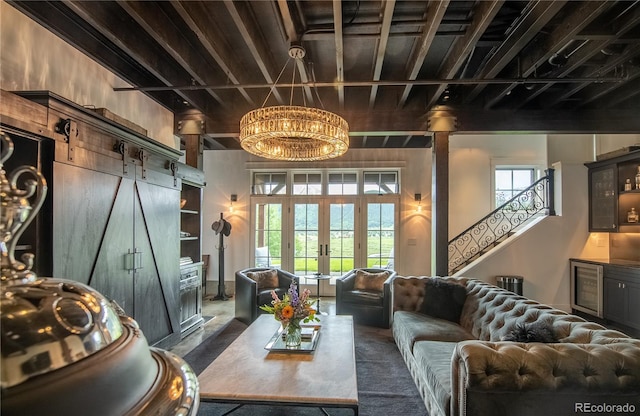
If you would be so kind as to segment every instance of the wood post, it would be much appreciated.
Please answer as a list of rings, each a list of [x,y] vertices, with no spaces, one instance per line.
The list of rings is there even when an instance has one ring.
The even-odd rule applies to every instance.
[[[428,130],[434,131],[432,146],[432,207],[431,270],[433,276],[448,276],[448,225],[449,203],[449,138],[450,132],[455,131],[457,120],[447,109],[439,108],[429,113],[428,122]]]

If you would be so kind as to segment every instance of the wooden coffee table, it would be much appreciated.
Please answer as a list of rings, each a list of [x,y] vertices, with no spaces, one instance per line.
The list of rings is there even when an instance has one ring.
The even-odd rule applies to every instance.
[[[260,316],[225,350],[199,375],[200,393],[200,400],[204,402],[216,402],[235,403],[239,405],[250,404],[300,406],[326,408],[351,408],[356,416],[358,413],[358,400],[353,321],[351,316],[343,315],[322,316],[320,323],[321,327],[315,352],[272,352],[264,348],[281,324],[270,315],[266,314]]]

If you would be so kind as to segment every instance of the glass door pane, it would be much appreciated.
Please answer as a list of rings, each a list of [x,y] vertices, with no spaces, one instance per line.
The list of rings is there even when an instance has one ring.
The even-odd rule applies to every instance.
[[[282,203],[255,203],[255,248],[254,267],[265,267],[280,268],[282,264],[282,232],[283,228],[282,213]]]
[[[367,268],[381,268],[394,269],[395,220],[395,203],[367,203]]]
[[[319,263],[318,263],[320,244],[319,240],[320,224],[319,216],[320,214],[320,203],[294,203],[293,231],[294,251],[294,274],[301,277],[301,283],[307,283],[302,281],[303,276],[310,275],[319,271]]]
[[[324,272],[332,276],[331,284],[335,284],[335,277],[344,275],[348,271],[354,268],[355,258],[355,203],[329,203],[329,228],[328,269]]]

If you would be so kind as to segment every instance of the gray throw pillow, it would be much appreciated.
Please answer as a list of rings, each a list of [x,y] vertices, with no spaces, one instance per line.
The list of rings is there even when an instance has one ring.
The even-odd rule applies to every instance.
[[[435,277],[426,279],[425,286],[425,295],[422,310],[423,313],[438,318],[447,320],[452,322],[459,323],[462,308],[466,299],[466,288],[460,284],[446,281]]]

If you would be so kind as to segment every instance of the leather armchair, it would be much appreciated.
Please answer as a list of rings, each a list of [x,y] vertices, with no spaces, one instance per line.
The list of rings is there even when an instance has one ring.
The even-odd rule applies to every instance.
[[[274,289],[280,298],[287,292],[292,282],[299,286],[299,278],[296,276],[284,270],[276,269],[278,277],[278,287],[274,288],[265,288],[261,290],[258,289],[258,283],[247,275],[247,273],[254,272],[260,272],[274,269],[271,268],[258,267],[236,271],[235,276],[235,318],[249,325],[257,318],[259,314],[264,313],[259,307],[266,304],[270,304],[272,300],[271,291]]]
[[[336,280],[336,313],[344,315],[352,315],[355,322],[367,325],[388,328],[391,326],[393,315],[392,283],[397,274],[394,270],[375,268],[365,268],[365,269],[354,269]],[[357,270],[361,270],[370,273],[375,273],[388,272],[389,275],[384,282],[382,286],[382,290],[366,289],[360,289],[356,287]]]

